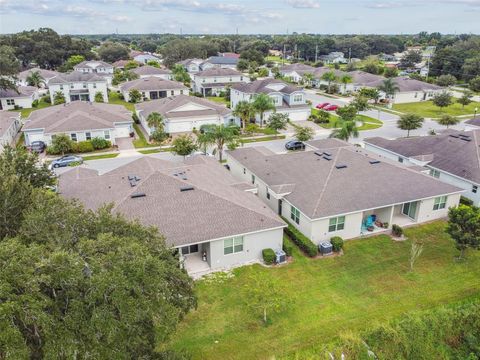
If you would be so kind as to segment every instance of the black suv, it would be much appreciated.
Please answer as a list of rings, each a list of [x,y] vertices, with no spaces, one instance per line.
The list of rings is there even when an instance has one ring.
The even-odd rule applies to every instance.
[[[46,148],[46,144],[42,141],[34,141],[30,144],[29,149],[30,151],[38,153],[42,153],[45,149]]]
[[[285,145],[285,148],[288,150],[303,150],[305,149],[305,145],[303,142],[296,140],[290,140],[292,141],[288,141]]]

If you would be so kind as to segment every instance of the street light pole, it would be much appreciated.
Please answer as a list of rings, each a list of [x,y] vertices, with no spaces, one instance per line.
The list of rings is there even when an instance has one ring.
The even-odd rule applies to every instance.
[[[475,107],[474,110],[474,118],[472,119],[476,119],[476,115],[478,111],[478,107]]]

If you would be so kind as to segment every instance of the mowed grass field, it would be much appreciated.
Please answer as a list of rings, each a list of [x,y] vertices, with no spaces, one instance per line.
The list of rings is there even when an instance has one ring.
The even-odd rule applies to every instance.
[[[340,334],[363,329],[375,323],[399,317],[409,311],[426,309],[480,296],[480,251],[468,251],[467,261],[457,261],[458,252],[449,236],[444,232],[445,222],[440,221],[406,230],[407,241],[396,242],[386,235],[348,241],[345,245],[345,254],[339,257],[323,259],[311,259],[304,256],[295,248],[294,261],[286,266],[274,268],[265,268],[259,265],[247,266],[233,270],[233,277],[219,276],[215,279],[197,281],[198,308],[190,313],[180,325],[168,347],[188,353],[195,359],[250,359],[295,358],[295,354],[335,340]],[[279,278],[285,286],[285,295],[294,301],[285,312],[273,315],[268,326],[263,325],[260,312],[251,312],[245,305],[248,301],[244,290],[251,272],[256,272],[265,277]],[[424,250],[417,262],[413,273],[409,271],[409,255],[412,241],[423,242]]]
[[[414,113],[419,115],[423,117],[432,118],[438,118],[443,115],[448,114],[454,116],[474,114],[475,108],[478,108],[480,111],[480,102],[473,102],[463,107],[461,104],[455,102],[451,105],[447,107],[441,109],[434,105],[432,101],[423,101],[423,102],[396,104],[393,105],[393,110],[395,110],[404,113]]]

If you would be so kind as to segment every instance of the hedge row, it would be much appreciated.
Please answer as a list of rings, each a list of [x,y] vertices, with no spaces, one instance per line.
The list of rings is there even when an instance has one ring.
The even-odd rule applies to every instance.
[[[312,257],[316,256],[318,253],[318,248],[309,238],[304,235],[292,225],[291,225],[286,218],[282,218],[287,222],[288,226],[285,230],[285,232],[295,244],[309,256]]]
[[[289,240],[284,237],[283,242],[283,247],[282,245],[283,250],[286,254],[288,256],[292,256],[293,250],[293,246]]]
[[[262,250],[263,259],[265,263],[265,264],[270,265],[274,263],[276,258],[275,252],[270,248],[268,248]]]

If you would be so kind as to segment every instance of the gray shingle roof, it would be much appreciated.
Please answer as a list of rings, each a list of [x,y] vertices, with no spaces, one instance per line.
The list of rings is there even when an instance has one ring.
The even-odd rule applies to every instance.
[[[271,188],[281,192],[292,191],[285,198],[307,216],[312,219],[327,217],[375,208],[462,191],[454,186],[441,182],[429,176],[383,160],[375,164],[370,163],[373,159],[378,160],[377,156],[353,146],[332,144],[315,141],[311,145],[321,148],[317,152],[327,152],[330,156],[330,161],[312,151],[270,155],[264,155],[255,148],[243,148],[227,153],[251,171]],[[337,168],[336,165],[346,165],[346,168]]]
[[[157,75],[172,74],[171,70],[167,69],[158,68],[153,66],[148,65],[144,65],[136,68],[130,71],[140,76],[141,75]]]
[[[188,164],[173,163],[149,157],[143,157],[112,171],[99,175],[83,167],[79,167],[60,176],[59,183],[59,193],[66,197],[79,199],[88,209],[96,209],[105,203],[115,203],[114,211],[121,213],[130,219],[137,219],[143,224],[157,227],[160,233],[164,234],[169,245],[178,246],[280,227],[285,225],[280,218],[254,195],[241,190],[237,181],[221,166],[215,160],[202,157]],[[128,175],[137,175],[140,179],[136,187],[130,187]],[[146,193],[145,197],[132,199],[130,195],[134,193]],[[193,186],[195,190],[179,191],[183,186]]]
[[[226,69],[224,68],[214,67],[209,69],[198,72],[198,73],[194,75],[199,77],[220,76],[239,76],[243,75],[242,73],[236,70],[228,68]]]
[[[9,129],[14,122],[20,118],[20,113],[18,112],[13,112],[5,110],[1,110],[3,111],[0,111],[0,138],[2,138],[7,130]]]
[[[118,105],[98,103],[93,103],[78,101],[67,104],[54,106],[34,111],[31,114],[25,123],[23,130],[40,129],[44,129],[44,133],[57,133],[73,131],[80,131],[100,129],[114,128],[114,124],[118,122],[132,122],[131,113],[126,110],[122,105]]]
[[[262,80],[256,80],[252,82],[248,83],[242,83],[233,85],[231,88],[245,93],[253,94],[258,93],[265,93],[278,92],[288,94],[290,94],[296,91],[303,91],[302,89],[293,85],[288,84],[280,80],[271,78],[267,78]],[[280,89],[276,90],[272,87],[277,87]]]
[[[298,73],[300,75],[302,75],[306,73],[311,73],[313,74],[316,69],[316,68],[313,67],[302,63],[297,63],[293,64],[285,65],[279,68],[280,73],[285,73],[294,71]]]
[[[349,73],[337,69],[333,69],[329,67],[325,66],[323,67],[315,68],[313,74],[315,78],[320,79],[323,75],[324,74],[328,72],[332,72],[339,78]]]
[[[385,77],[378,75],[372,74],[359,70],[355,70],[347,73],[352,77],[352,82],[353,84],[362,85],[367,85],[370,83],[377,81],[382,81],[386,79]]]
[[[34,72],[38,71],[42,77],[46,80],[58,75],[59,74],[57,71],[53,71],[39,68],[38,67],[36,68],[28,69],[19,73],[16,77],[21,80],[26,80],[27,77],[33,72]]]
[[[18,86],[16,91],[12,89],[0,89],[0,98],[11,98],[28,97],[32,96],[32,94],[39,90],[37,88],[33,86]]]
[[[120,86],[121,91],[128,91],[132,89],[136,89],[140,91],[151,91],[156,90],[160,91],[165,90],[175,90],[173,89],[189,90],[186,86],[180,82],[168,80],[161,78],[150,76],[151,77],[142,78],[126,82]]]
[[[110,64],[103,61],[97,60],[86,60],[74,66],[74,68],[86,68],[95,69],[99,67],[110,68],[114,67]]]
[[[401,92],[425,91],[432,90],[438,90],[442,89],[442,87],[432,84],[421,81],[407,77],[397,77],[393,78],[393,82],[398,86]],[[369,86],[373,87],[377,87],[383,84],[384,78],[383,80],[379,80],[369,83]]]
[[[238,58],[234,57],[214,56],[212,56],[205,61],[205,63],[210,63],[216,65],[236,65],[238,62]]]
[[[405,138],[390,140],[378,137],[365,139],[365,142],[388,150],[402,156],[415,158],[424,161],[429,161],[428,166],[447,172],[474,182],[480,184],[480,156],[479,152],[480,140],[480,130],[466,132],[454,131],[449,131],[447,134],[428,136]],[[468,137],[469,141],[462,140],[462,137]]]
[[[224,116],[232,112],[226,106],[201,98],[184,95],[179,95],[177,96],[164,98],[156,100],[152,100],[134,105],[137,110],[141,111],[146,118],[151,112],[157,112],[168,118],[177,117],[192,116],[213,115],[215,114]],[[178,111],[178,109],[188,104],[195,104],[200,106],[201,110],[188,110]]]
[[[56,84],[65,84],[73,82],[107,82],[103,77],[99,76],[94,73],[85,73],[74,71],[67,74],[60,73],[49,81],[49,85]]]

